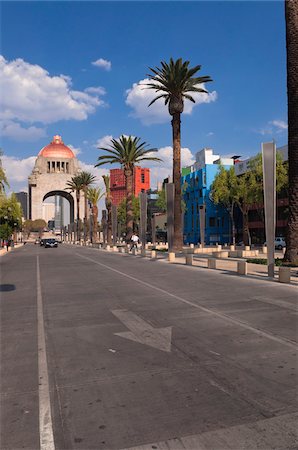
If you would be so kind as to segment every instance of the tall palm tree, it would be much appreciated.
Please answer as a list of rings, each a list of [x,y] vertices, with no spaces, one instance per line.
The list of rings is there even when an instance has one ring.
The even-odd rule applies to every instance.
[[[133,232],[133,209],[132,205],[133,189],[133,182],[134,168],[135,164],[145,160],[160,161],[160,158],[150,156],[149,154],[158,150],[155,148],[145,148],[148,146],[145,142],[141,142],[141,138],[130,136],[127,137],[123,135],[118,139],[120,140],[111,139],[110,144],[110,148],[99,148],[107,153],[106,154],[98,157],[98,163],[94,166],[97,167],[108,163],[112,164],[117,163],[121,165],[124,171],[126,186],[127,201],[126,206],[126,239],[129,243]]]
[[[80,174],[72,177],[71,180],[66,183],[66,187],[67,186],[65,190],[70,190],[71,192],[75,192],[76,195],[77,215],[76,219],[77,223],[77,239],[79,242],[80,238],[80,197],[82,189],[83,188],[81,179]]]
[[[182,217],[181,198],[181,145],[180,118],[184,108],[184,99],[189,100],[195,104],[195,99],[188,93],[209,93],[200,84],[212,81],[209,76],[193,77],[202,67],[199,65],[189,69],[189,61],[183,62],[181,58],[175,61],[171,58],[169,64],[161,60],[161,68],[150,68],[152,73],[147,75],[153,82],[146,84],[146,88],[153,89],[156,93],[161,91],[161,94],[154,98],[148,106],[152,105],[158,99],[163,98],[168,107],[169,113],[172,117],[173,155],[173,181],[175,188],[174,211],[174,227],[173,250],[181,250],[183,243]]]
[[[105,202],[107,213],[107,244],[110,245],[112,244],[112,203],[110,187],[110,176],[108,175],[102,175],[103,178],[106,190],[105,195]]]
[[[288,150],[289,172],[289,215],[287,229],[287,242],[285,260],[289,262],[298,262],[298,122],[297,118],[298,106],[298,16],[298,0],[285,0],[286,31],[287,61],[287,81],[288,103]]]
[[[89,201],[91,202],[92,206],[92,218],[91,216],[92,224],[92,242],[96,242],[97,234],[98,211],[98,207],[97,205],[99,201],[103,196],[104,194],[99,187],[91,187],[88,189],[87,196]]]
[[[82,190],[84,193],[84,240],[86,243],[87,237],[87,225],[88,205],[88,190],[92,184],[96,181],[96,177],[90,173],[85,171],[81,171],[78,176],[82,186]]]

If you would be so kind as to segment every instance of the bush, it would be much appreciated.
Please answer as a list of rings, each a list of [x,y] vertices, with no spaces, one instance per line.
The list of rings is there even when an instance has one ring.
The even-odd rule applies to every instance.
[[[268,264],[267,259],[262,259],[253,258],[245,260],[248,263],[252,263],[256,264],[267,265]],[[283,259],[279,258],[275,258],[275,266],[284,266],[293,267],[297,267],[297,264],[290,264],[283,261]]]

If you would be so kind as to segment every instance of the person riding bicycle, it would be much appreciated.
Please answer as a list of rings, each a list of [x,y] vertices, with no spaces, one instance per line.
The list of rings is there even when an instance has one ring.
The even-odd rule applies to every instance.
[[[138,238],[137,234],[133,233],[132,237],[131,238],[131,246],[130,250],[134,249],[133,248],[137,249],[137,245],[139,241],[139,236]]]

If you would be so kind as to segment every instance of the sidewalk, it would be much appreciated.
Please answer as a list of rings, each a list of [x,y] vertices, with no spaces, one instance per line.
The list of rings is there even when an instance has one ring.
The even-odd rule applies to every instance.
[[[7,251],[6,247],[0,249],[0,256],[3,256],[10,252],[15,250],[16,249],[20,248],[25,244],[21,243],[18,243],[14,245],[14,247],[9,246],[8,251]]]

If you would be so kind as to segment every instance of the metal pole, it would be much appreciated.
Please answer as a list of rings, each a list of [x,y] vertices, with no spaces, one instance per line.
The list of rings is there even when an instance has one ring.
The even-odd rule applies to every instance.
[[[167,215],[167,235],[168,247],[169,251],[171,250],[173,245],[174,229],[174,204],[175,188],[174,183],[166,183],[166,193]]]
[[[275,248],[275,233],[276,211],[276,146],[274,142],[262,143],[263,178],[264,198],[265,225],[267,250],[268,272],[268,276],[274,278],[274,270],[275,260],[274,256]]]

